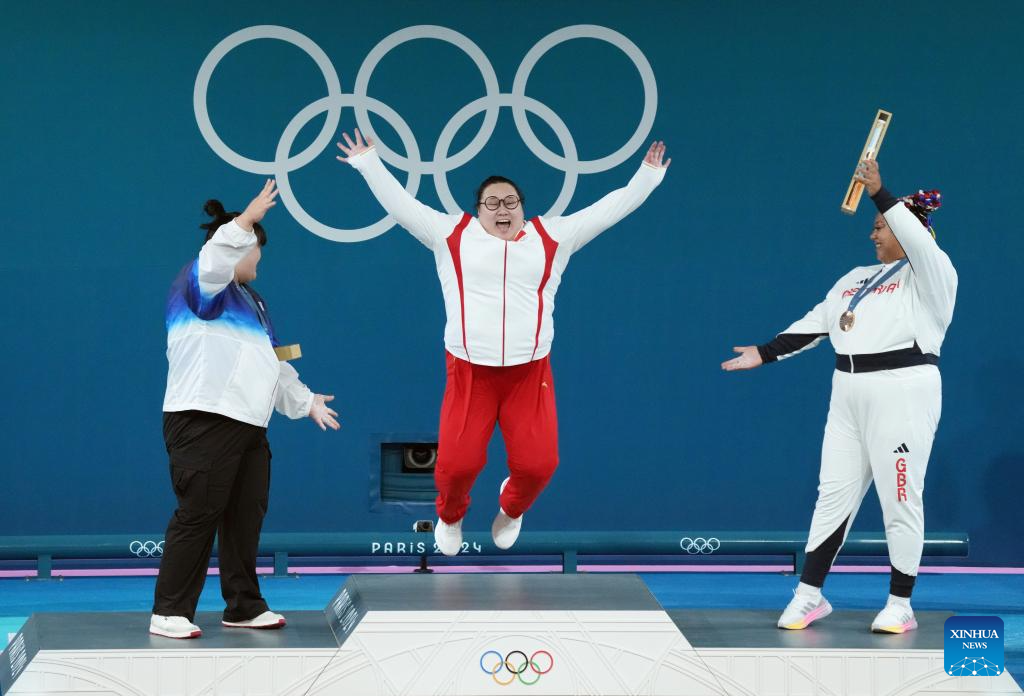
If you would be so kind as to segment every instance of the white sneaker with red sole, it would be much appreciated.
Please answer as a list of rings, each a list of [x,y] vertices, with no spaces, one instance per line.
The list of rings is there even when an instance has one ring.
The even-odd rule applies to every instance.
[[[182,616],[163,616],[155,614],[151,616],[151,621],[149,629],[150,634],[177,639],[188,639],[197,638],[202,635],[201,629],[186,618]]]
[[[222,625],[226,627],[233,628],[266,629],[275,629],[280,628],[286,625],[285,617],[281,615],[268,610],[252,619],[236,622],[222,621]]]

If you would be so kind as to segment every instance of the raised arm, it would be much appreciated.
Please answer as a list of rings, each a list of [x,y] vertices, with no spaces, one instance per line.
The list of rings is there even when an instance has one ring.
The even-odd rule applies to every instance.
[[[877,161],[867,160],[861,163],[858,177],[865,185],[878,210],[882,214],[908,259],[922,300],[933,314],[946,326],[951,322],[958,281],[956,272],[947,254],[941,249],[928,229],[903,201],[895,197],[883,186]]]
[[[346,156],[336,156],[339,161],[349,164],[363,176],[373,194],[388,214],[395,218],[399,225],[405,229],[427,247],[433,249],[445,240],[455,227],[461,216],[442,213],[422,204],[406,191],[382,163],[372,141],[368,137],[364,142],[359,129],[355,129],[355,141],[347,133],[343,133],[346,146],[339,142],[337,146]]]
[[[666,149],[664,143],[656,141],[650,147],[639,169],[626,186],[611,192],[595,203],[571,215],[544,219],[545,227],[559,244],[567,244],[572,252],[577,251],[599,234],[617,223],[642,204],[650,194],[662,181],[671,159],[663,161]]]
[[[739,356],[721,363],[722,370],[729,371],[753,369],[767,363],[787,358],[815,347],[828,335],[828,322],[826,312],[826,304],[824,299],[804,316],[766,344],[754,346],[738,346],[733,349]]]
[[[275,205],[278,192],[272,179],[268,179],[260,193],[249,204],[243,213],[231,221],[221,226],[202,247],[198,256],[197,271],[199,288],[204,298],[210,298],[221,292],[233,280],[236,266],[257,244],[257,238],[253,231],[253,225],[261,220],[269,209]]]

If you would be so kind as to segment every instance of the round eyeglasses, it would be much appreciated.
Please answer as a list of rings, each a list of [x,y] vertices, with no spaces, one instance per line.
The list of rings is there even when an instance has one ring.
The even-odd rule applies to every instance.
[[[503,198],[499,198],[495,196],[490,196],[479,202],[489,210],[494,211],[498,210],[503,204],[505,209],[510,211],[516,209],[522,200],[514,195],[509,195]]]

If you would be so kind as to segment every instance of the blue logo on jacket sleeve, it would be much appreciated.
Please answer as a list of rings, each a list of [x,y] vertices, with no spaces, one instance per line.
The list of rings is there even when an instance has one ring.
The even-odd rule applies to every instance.
[[[1001,618],[993,616],[954,616],[947,619],[944,626],[944,661],[947,674],[954,676],[997,676],[1004,671],[1004,625]]]

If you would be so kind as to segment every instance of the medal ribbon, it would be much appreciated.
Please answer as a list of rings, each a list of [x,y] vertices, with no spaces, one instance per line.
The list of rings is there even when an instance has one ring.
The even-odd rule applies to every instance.
[[[260,323],[269,336],[270,332],[269,320],[262,306],[262,303],[257,302],[247,287],[243,284],[239,284],[239,288],[244,298],[257,316]]]
[[[904,258],[897,263],[876,282],[876,278],[882,273],[882,268],[871,278],[865,282],[861,289],[857,292],[851,300],[849,305],[847,311],[852,313],[854,309],[861,300],[892,276],[908,263],[908,259]]]

